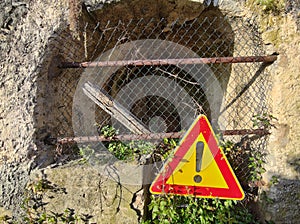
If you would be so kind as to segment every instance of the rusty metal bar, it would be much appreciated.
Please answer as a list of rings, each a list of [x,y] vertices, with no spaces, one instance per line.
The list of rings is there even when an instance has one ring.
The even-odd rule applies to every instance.
[[[163,65],[167,65],[190,64],[209,64],[232,63],[242,63],[265,62],[270,63],[277,60],[277,55],[269,55],[267,56],[261,56],[229,57],[225,57],[203,58],[193,58],[171,59],[157,59],[149,60],[151,59],[139,60],[131,60],[109,61],[87,62],[63,62],[57,67],[62,68],[79,68],[100,67],[126,66],[132,65],[133,66],[142,66],[149,65],[147,66]]]
[[[70,137],[58,138],[57,137],[56,142],[60,144],[76,143],[93,142],[100,142],[121,141],[143,140],[157,140],[165,138],[179,138],[183,137],[185,133],[183,132],[173,132],[171,133],[159,133],[137,134],[133,134],[119,135],[112,137],[96,136],[92,136]],[[229,130],[219,131],[224,135],[245,135],[250,134],[261,135],[261,136],[270,134],[267,130],[263,129],[242,129],[240,130]]]
[[[219,131],[224,135],[245,135],[252,134],[259,135],[261,136],[270,134],[270,132],[268,130],[264,129],[239,129],[235,130],[227,130]]]
[[[59,138],[58,137],[57,142],[63,144],[68,143],[72,143],[77,142],[75,143],[92,142],[97,142],[101,141],[102,142],[117,141],[121,141],[142,140],[154,140],[166,138],[179,138],[183,136],[183,133],[177,132],[175,133],[160,133],[140,134],[136,134],[118,135],[113,137],[95,136],[91,136],[73,137]]]

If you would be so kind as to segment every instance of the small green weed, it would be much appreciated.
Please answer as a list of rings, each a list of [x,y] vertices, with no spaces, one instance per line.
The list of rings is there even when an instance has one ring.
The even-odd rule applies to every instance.
[[[54,184],[44,179],[41,179],[37,181],[30,183],[25,190],[25,198],[22,207],[25,213],[22,218],[22,223],[29,224],[52,224],[63,223],[67,224],[84,223],[93,217],[92,216],[80,215],[76,214],[74,209],[68,208],[63,211],[64,212],[58,213],[47,210],[46,205],[48,204],[44,201],[44,197],[47,193],[49,191],[57,193],[66,193],[64,188],[60,188]]]
[[[275,129],[274,121],[278,119],[277,118],[270,114],[264,113],[262,114],[258,114],[253,116],[252,119],[253,124],[253,128],[263,128],[268,130],[269,129],[272,127],[274,127]]]
[[[104,125],[101,129],[100,127],[101,133],[102,135],[103,133],[104,137],[113,137],[118,134],[118,132],[114,127],[107,125],[105,127]],[[97,124],[96,125],[99,127]]]
[[[284,1],[282,0],[259,0],[255,1],[261,6],[262,6],[263,11],[268,13],[273,12],[271,13],[277,14],[283,10],[284,8]]]
[[[257,151],[253,153],[252,152],[249,158],[249,161],[248,168],[250,168],[250,175],[249,180],[254,182],[262,179],[262,174],[266,171],[264,167],[263,167],[266,161],[265,161],[264,157],[265,157],[264,153]]]
[[[279,176],[275,175],[274,174],[271,178],[270,183],[271,187],[273,185],[275,185],[279,183]]]

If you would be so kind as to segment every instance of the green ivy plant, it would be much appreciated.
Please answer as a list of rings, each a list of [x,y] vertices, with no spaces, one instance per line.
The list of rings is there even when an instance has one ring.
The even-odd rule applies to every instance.
[[[151,154],[152,153],[154,149],[154,145],[152,143],[143,141],[135,140],[137,141],[131,141],[127,143],[125,143],[121,141],[111,141],[105,144],[107,148],[117,159],[125,161],[132,161],[136,159],[139,160],[142,156],[146,156]],[[101,133],[104,137],[111,138],[118,134],[118,130],[117,130],[111,126],[108,126],[108,125],[101,128]]]
[[[253,182],[261,180],[262,176],[262,174],[266,172],[265,168],[264,167],[265,162],[266,162],[264,158],[265,157],[264,153],[260,152],[261,151],[257,151],[253,153],[252,152],[249,158],[249,162],[248,167],[250,170],[250,175],[249,180]]]
[[[148,224],[152,223],[157,224],[163,223],[168,224],[180,224],[184,223],[189,224],[203,224],[216,223],[220,224],[235,223],[247,223],[251,224],[258,223],[250,212],[235,201],[233,200],[208,199],[204,198],[197,198],[190,196],[185,196],[165,195],[163,196],[152,196],[152,199],[149,208],[152,213],[151,220],[144,221],[143,224]]]
[[[117,131],[114,127],[107,125],[106,125],[101,128],[100,129],[101,134],[105,135],[103,136],[108,138],[110,137],[113,137],[118,134],[118,129]],[[98,126],[100,125],[96,124],[97,127],[100,127]]]
[[[260,181],[262,177],[262,174],[266,172],[264,165],[266,163],[265,158],[265,153],[261,151],[255,150],[251,150],[249,153],[249,160],[248,167],[250,170],[250,175],[251,173],[249,180],[253,182],[258,181]],[[274,121],[278,119],[277,118],[270,114],[264,113],[261,114],[253,115],[252,120],[253,124],[253,128],[261,128],[267,130],[268,130],[273,127],[274,128],[276,128]]]

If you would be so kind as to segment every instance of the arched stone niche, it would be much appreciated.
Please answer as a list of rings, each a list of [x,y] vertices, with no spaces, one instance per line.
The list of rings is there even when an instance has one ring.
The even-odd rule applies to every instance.
[[[93,61],[103,53],[123,43],[145,39],[156,39],[174,42],[187,48],[200,57],[232,56],[234,48],[234,34],[228,21],[219,9],[214,7],[206,7],[197,2],[189,1],[121,1],[116,3],[106,4],[100,9],[89,12],[84,8],[79,22],[80,26],[80,39],[72,39],[72,34],[68,29],[58,32],[49,43],[48,52],[45,62],[45,73],[41,73],[40,93],[44,92],[45,97],[42,106],[47,112],[44,118],[37,119],[38,129],[38,139],[51,135],[52,137],[65,136],[75,136],[72,127],[72,106],[74,94],[83,69],[63,69],[57,68],[62,61]],[[125,83],[119,83],[129,74],[120,68],[108,79],[102,87],[114,97]],[[215,78],[219,82],[223,95],[230,77],[231,65],[226,65],[208,65]],[[197,101],[207,101],[206,96],[200,90]],[[99,122],[105,124],[105,115],[97,114]],[[204,105],[204,110],[209,117],[211,116],[209,105]],[[105,31],[116,26],[120,26],[112,33]],[[129,36],[125,37],[122,27],[126,27]],[[186,87],[191,92],[195,92],[194,87]],[[146,68],[140,70],[138,76],[146,71]],[[133,78],[136,76],[130,73]]]

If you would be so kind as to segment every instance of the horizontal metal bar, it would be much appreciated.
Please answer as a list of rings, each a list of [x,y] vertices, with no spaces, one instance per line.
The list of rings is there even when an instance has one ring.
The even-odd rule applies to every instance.
[[[256,56],[234,57],[225,57],[203,58],[192,58],[170,59],[155,59],[149,60],[151,59],[139,60],[129,60],[109,61],[87,62],[63,62],[57,67],[62,68],[78,68],[101,67],[125,66],[133,65],[131,66],[144,66],[149,65],[147,66],[167,65],[190,64],[209,64],[232,63],[242,63],[265,62],[270,63],[277,60],[277,55],[270,55],[266,56]]]
[[[63,144],[68,143],[72,143],[77,142],[75,143],[94,142],[100,142],[121,141],[142,140],[153,140],[167,138],[179,138],[183,136],[183,134],[179,132],[175,133],[158,133],[142,134],[138,134],[118,135],[113,137],[95,136],[91,136],[71,137],[59,138],[58,137],[57,142]]]
[[[226,130],[220,131],[222,134],[226,136],[231,135],[246,135],[250,134],[259,135],[261,136],[270,134],[270,132],[268,130],[264,129],[238,129],[234,130]]]
[[[50,142],[55,142],[61,144],[75,143],[96,142],[100,142],[121,141],[144,140],[157,140],[165,138],[179,138],[183,137],[185,133],[183,132],[174,132],[170,133],[158,133],[138,134],[134,134],[118,135],[113,137],[95,136],[91,136],[71,137],[57,138],[56,141],[52,141]],[[270,134],[267,130],[263,129],[243,129],[239,130],[229,130],[219,131],[224,135],[245,135],[250,134],[261,135],[261,136],[265,135]]]

